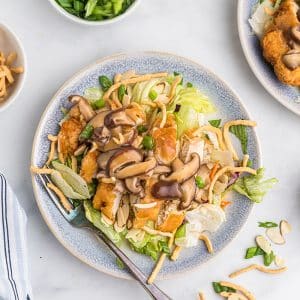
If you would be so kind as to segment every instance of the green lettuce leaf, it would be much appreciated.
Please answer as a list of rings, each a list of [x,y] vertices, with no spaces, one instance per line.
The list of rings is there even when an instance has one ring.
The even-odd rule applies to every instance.
[[[103,222],[101,216],[101,212],[93,208],[91,202],[85,199],[84,204],[85,214],[87,219],[96,227],[104,233],[109,239],[115,243],[115,244],[120,245],[122,241],[122,234],[115,231],[112,225],[107,225],[107,224]]]
[[[199,90],[193,87],[182,88],[182,86],[178,86],[175,98],[174,99],[171,104],[167,107],[167,111],[174,114],[176,118],[177,126],[177,134],[179,138],[185,131],[189,129],[198,128],[201,124],[202,114],[212,113],[216,111],[215,107],[205,95],[201,94]]]
[[[267,180],[263,180],[264,172],[264,168],[259,168],[257,171],[257,175],[250,175],[239,178],[232,186],[233,189],[237,192],[245,196],[254,202],[259,203],[263,200],[263,198],[269,189],[270,189],[279,181],[275,178],[272,178]]]
[[[149,256],[154,260],[158,259],[160,253],[163,252],[169,254],[170,254],[170,250],[167,243],[168,238],[158,235],[151,235],[140,229],[135,229],[130,230],[126,236],[131,248],[136,252],[142,254]],[[133,235],[132,234],[133,230],[135,234],[135,238],[129,237]]]
[[[83,199],[87,199],[90,198],[90,194],[88,186],[84,179],[76,173],[70,168],[62,164],[57,161],[52,161],[52,165],[54,169],[58,171],[62,176],[65,181],[69,184],[75,192],[83,196]]]

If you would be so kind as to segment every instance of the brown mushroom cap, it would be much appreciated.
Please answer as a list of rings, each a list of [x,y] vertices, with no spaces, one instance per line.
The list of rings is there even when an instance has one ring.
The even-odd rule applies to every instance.
[[[126,187],[131,193],[136,194],[140,193],[143,189],[141,183],[140,185],[140,181],[138,177],[132,177],[130,178],[126,178],[125,181],[125,185]]]
[[[142,161],[143,160],[143,156],[141,152],[139,150],[132,147],[125,147],[116,151],[110,158],[107,164],[106,169],[108,176],[115,176],[117,171],[121,169],[121,168],[131,164],[136,164]]]
[[[182,196],[179,198],[181,198],[181,202],[179,206],[182,209],[186,209],[190,206],[192,202],[195,197],[196,191],[196,186],[195,179],[193,176],[181,184]],[[179,171],[183,168],[184,164],[180,159],[177,158],[173,161],[172,166],[174,171]]]
[[[153,197],[160,199],[164,199],[181,198],[182,196],[182,192],[181,192],[179,183],[176,181],[164,181],[160,180],[152,186],[151,193]]]
[[[90,121],[95,115],[96,114],[94,110],[92,108],[87,100],[81,96],[77,95],[73,95],[69,97],[69,100],[70,102],[78,105],[81,114],[82,114],[86,121]]]
[[[151,159],[146,160],[146,161],[128,165],[128,166],[123,168],[116,172],[115,176],[119,179],[123,179],[127,178],[144,174],[154,169],[157,164],[156,159],[153,157],[149,158]]]
[[[197,173],[198,170],[200,166],[200,156],[196,153],[192,153],[191,156],[191,160],[187,163],[180,169],[171,173],[171,175],[167,177],[163,175],[159,178],[162,180],[168,181],[172,181],[176,180],[178,183],[182,183],[190,178]]]
[[[295,41],[295,42],[300,43],[300,25],[296,25],[298,26],[293,26],[290,31],[291,38]]]
[[[104,122],[105,116],[109,113],[111,112],[108,110],[103,110],[99,112],[89,121],[89,125],[91,125],[95,128],[102,127],[104,126]]]
[[[112,156],[116,153],[117,150],[112,150],[102,153],[100,153],[97,160],[98,165],[100,169],[105,170],[108,162]]]
[[[94,140],[99,143],[100,146],[102,146],[108,143],[111,137],[111,132],[106,128],[108,127],[103,126],[102,127],[98,127],[94,129],[93,136],[92,135],[93,140]]]
[[[114,128],[120,126],[126,125],[130,126],[134,126],[136,125],[134,121],[127,115],[124,108],[120,108],[122,109],[115,110],[106,115],[104,121],[105,126],[109,128],[109,129]]]

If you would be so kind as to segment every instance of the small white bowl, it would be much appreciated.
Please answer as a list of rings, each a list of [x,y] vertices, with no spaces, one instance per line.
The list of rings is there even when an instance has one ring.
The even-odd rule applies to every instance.
[[[25,76],[27,71],[27,67],[25,53],[22,45],[16,34],[9,29],[4,24],[0,23],[0,51],[4,52],[5,56],[12,52],[17,52],[17,58],[14,64],[16,67],[21,66],[24,68],[24,72],[15,76],[15,81],[10,88],[9,93],[6,99],[2,102],[0,102],[0,112],[4,111],[9,105],[15,101],[19,94],[23,86],[25,80]]]
[[[117,22],[123,19],[127,16],[132,13],[132,12],[137,6],[140,2],[142,0],[135,0],[135,2],[129,6],[127,10],[122,14],[115,17],[111,19],[95,21],[91,21],[83,19],[73,15],[68,12],[55,1],[57,0],[49,0],[49,1],[56,10],[61,14],[68,18],[68,19],[80,24],[94,26],[98,26],[110,24]]]

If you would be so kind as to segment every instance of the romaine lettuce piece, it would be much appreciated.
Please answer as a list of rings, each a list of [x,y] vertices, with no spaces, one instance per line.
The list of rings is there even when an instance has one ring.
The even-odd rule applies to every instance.
[[[74,191],[83,196],[83,199],[89,199],[90,197],[89,189],[87,184],[83,178],[76,173],[70,168],[62,164],[57,161],[52,161],[52,166],[53,166],[55,170],[59,171],[62,176],[67,183],[71,186]]]
[[[103,223],[101,216],[101,212],[93,208],[91,203],[88,199],[84,201],[84,206],[86,217],[92,224],[100,230],[112,241],[119,246],[122,241],[122,234],[115,231],[113,227],[113,226]]]
[[[127,232],[126,239],[128,240],[131,247],[135,252],[150,256],[153,260],[157,260],[159,256],[160,253],[163,252],[169,254],[170,250],[167,244],[167,238],[163,236],[157,235],[151,235],[140,229],[132,229]]]
[[[233,189],[237,192],[245,196],[254,202],[259,203],[263,200],[263,198],[269,189],[270,189],[279,181],[275,178],[273,178],[266,180],[262,181],[264,174],[264,168],[259,168],[257,171],[257,175],[250,175],[242,177],[239,178],[232,186]]]
[[[53,170],[51,177],[52,182],[60,189],[65,196],[69,198],[79,200],[83,200],[87,198],[82,195],[73,190],[73,189],[63,177],[59,171]]]

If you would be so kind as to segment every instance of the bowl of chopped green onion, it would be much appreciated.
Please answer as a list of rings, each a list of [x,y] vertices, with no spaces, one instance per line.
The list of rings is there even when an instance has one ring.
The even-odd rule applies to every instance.
[[[122,19],[128,15],[135,9],[140,0],[49,0],[50,2],[56,10],[69,19],[81,24],[90,25],[101,25],[113,23],[118,21]]]

